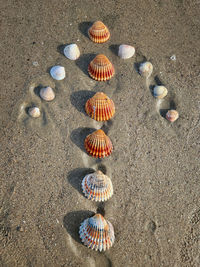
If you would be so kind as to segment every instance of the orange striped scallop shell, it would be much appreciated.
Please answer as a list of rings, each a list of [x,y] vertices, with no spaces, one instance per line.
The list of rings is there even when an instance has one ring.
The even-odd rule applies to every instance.
[[[96,43],[103,43],[107,41],[110,37],[110,33],[108,29],[104,24],[104,23],[100,21],[95,21],[97,22],[94,22],[92,26],[89,28],[88,33],[89,36],[92,41]]]
[[[103,81],[110,80],[113,76],[115,72],[114,67],[113,65],[105,55],[101,54],[98,54],[90,63],[88,69],[89,75],[95,80],[99,81]]]
[[[91,118],[96,120],[99,121],[106,121],[112,118],[115,113],[115,106],[113,101],[106,95],[102,92],[97,92],[94,96],[87,101],[85,107],[86,112]]]
[[[109,156],[112,152],[113,148],[112,143],[109,137],[105,134],[103,130],[100,129],[88,135],[85,139],[84,145],[86,150],[91,156],[95,157],[104,158],[105,156]]]

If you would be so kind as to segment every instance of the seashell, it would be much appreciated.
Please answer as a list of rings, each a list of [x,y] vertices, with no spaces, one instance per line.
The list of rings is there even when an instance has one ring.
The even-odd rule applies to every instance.
[[[113,101],[106,95],[102,92],[97,92],[94,96],[87,101],[85,107],[86,112],[91,118],[96,120],[99,121],[106,121],[112,118],[115,113],[115,106]]]
[[[113,245],[115,238],[114,233],[114,229],[112,225],[109,221],[106,221],[104,217],[100,214],[97,214],[93,216],[93,217],[85,219],[81,224],[79,232],[81,240],[87,247],[95,250],[104,251],[109,249]]]
[[[141,76],[148,78],[150,77],[153,71],[153,65],[149,62],[145,62],[141,64],[139,68],[139,72]]]
[[[105,55],[102,54],[98,54],[90,63],[88,69],[89,75],[95,80],[99,81],[103,81],[110,80],[114,74],[115,72],[114,67],[112,64]]]
[[[51,101],[55,98],[55,94],[52,88],[50,87],[44,87],[46,88],[42,88],[40,91],[40,93],[39,93],[41,98],[46,101]]]
[[[93,201],[105,201],[109,199],[113,194],[113,188],[111,180],[108,176],[104,175],[101,171],[97,171],[95,172],[87,175],[83,178],[82,185],[83,192],[87,198]]]
[[[166,119],[171,122],[172,122],[176,121],[179,117],[179,113],[175,110],[169,110],[166,115]]]
[[[167,95],[168,91],[166,87],[162,86],[155,86],[153,92],[154,97],[159,98],[157,99],[162,99],[163,98]]]
[[[31,107],[33,108],[29,108],[28,111],[29,115],[34,118],[38,118],[39,117],[41,113],[40,114],[40,109],[37,107]]]
[[[58,80],[63,80],[65,77],[65,68],[61,66],[57,65],[58,66],[53,66],[50,71],[50,73],[53,79]]]
[[[75,44],[69,44],[71,45],[67,45],[64,49],[64,54],[67,58],[71,60],[75,60],[79,58],[80,54],[80,51],[77,45]]]
[[[135,53],[135,48],[132,46],[123,44],[119,46],[118,55],[120,58],[125,59],[131,58]]]
[[[88,33],[89,36],[92,41],[96,43],[103,43],[107,41],[110,37],[110,33],[108,29],[104,24],[104,23],[100,21],[95,21],[97,22],[94,22],[92,26],[89,28]]]
[[[103,130],[100,129],[90,134],[85,138],[85,142],[84,143],[86,151],[92,156],[95,157],[104,158],[105,156],[109,156],[112,152],[113,148],[112,143],[109,137],[105,134]]]

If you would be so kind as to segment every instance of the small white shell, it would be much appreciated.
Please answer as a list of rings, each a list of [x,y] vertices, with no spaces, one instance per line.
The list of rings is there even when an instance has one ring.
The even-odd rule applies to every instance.
[[[127,59],[132,57],[135,53],[135,48],[132,46],[123,44],[119,46],[118,55],[120,57],[123,59]]]
[[[141,64],[139,68],[139,72],[141,76],[148,78],[150,77],[153,71],[153,64],[152,66],[151,62],[145,62]]]
[[[33,108],[29,108],[28,111],[29,115],[34,118],[38,118],[40,115],[40,109],[37,107],[31,107]]]
[[[53,79],[58,80],[63,80],[65,77],[65,68],[61,66],[57,65],[59,66],[53,66],[50,71],[50,73]]]
[[[160,99],[164,98],[166,96],[168,92],[167,88],[163,86],[155,86],[153,92],[154,97]]]
[[[44,100],[48,101],[52,101],[55,97],[55,94],[52,88],[50,87],[44,87],[46,88],[42,88],[40,91],[40,97]]]
[[[80,51],[77,45],[75,44],[69,44],[71,45],[67,45],[64,49],[64,54],[67,58],[71,60],[75,60],[79,58],[80,54]]]

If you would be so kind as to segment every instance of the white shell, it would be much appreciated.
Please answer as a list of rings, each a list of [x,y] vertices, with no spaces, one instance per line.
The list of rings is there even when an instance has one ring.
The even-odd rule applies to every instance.
[[[53,79],[58,80],[63,80],[65,77],[65,68],[61,66],[57,65],[59,66],[53,66],[50,71],[50,73]]]
[[[167,88],[163,86],[155,86],[153,92],[154,97],[160,99],[164,98],[166,96],[168,92]]]
[[[132,46],[123,44],[119,46],[118,55],[120,57],[123,59],[127,59],[132,57],[135,53],[135,48]]]
[[[80,51],[77,45],[75,44],[69,44],[71,45],[67,45],[64,49],[64,54],[67,58],[71,60],[75,60],[79,58],[80,54]]]
[[[139,68],[139,72],[141,76],[148,78],[150,77],[153,71],[153,64],[152,66],[151,62],[145,62],[141,64]]]
[[[48,101],[52,101],[55,97],[55,94],[52,88],[50,87],[44,87],[46,88],[42,88],[40,91],[40,97],[44,100]]]
[[[40,115],[40,109],[37,107],[31,107],[33,108],[29,108],[28,112],[30,116],[34,118],[38,118]]]

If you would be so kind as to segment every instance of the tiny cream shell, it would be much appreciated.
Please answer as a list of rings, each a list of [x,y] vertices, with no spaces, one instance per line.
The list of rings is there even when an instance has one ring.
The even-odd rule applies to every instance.
[[[179,113],[175,110],[169,110],[166,115],[166,119],[171,122],[172,122],[176,121],[179,117]]]
[[[168,92],[167,88],[163,86],[155,86],[153,92],[154,97],[160,99],[164,98],[166,96]]]
[[[40,91],[40,96],[43,100],[47,101],[51,101],[55,98],[55,94],[52,88],[50,87],[44,87],[46,88],[42,88]]]
[[[71,60],[75,60],[79,58],[80,54],[80,51],[77,45],[75,44],[69,44],[71,45],[67,45],[64,49],[64,54],[67,58]]]
[[[131,58],[135,53],[135,48],[132,46],[123,44],[119,46],[118,55],[120,58],[125,59]]]
[[[139,68],[139,72],[141,76],[148,78],[150,77],[153,71],[153,64],[152,66],[151,62],[145,62],[141,64]]]
[[[38,118],[40,115],[40,109],[37,107],[31,107],[33,108],[29,108],[28,111],[29,115],[34,118]]]
[[[65,77],[65,68],[61,66],[57,65],[58,66],[53,66],[50,71],[50,73],[53,79],[58,80],[63,80]]]

